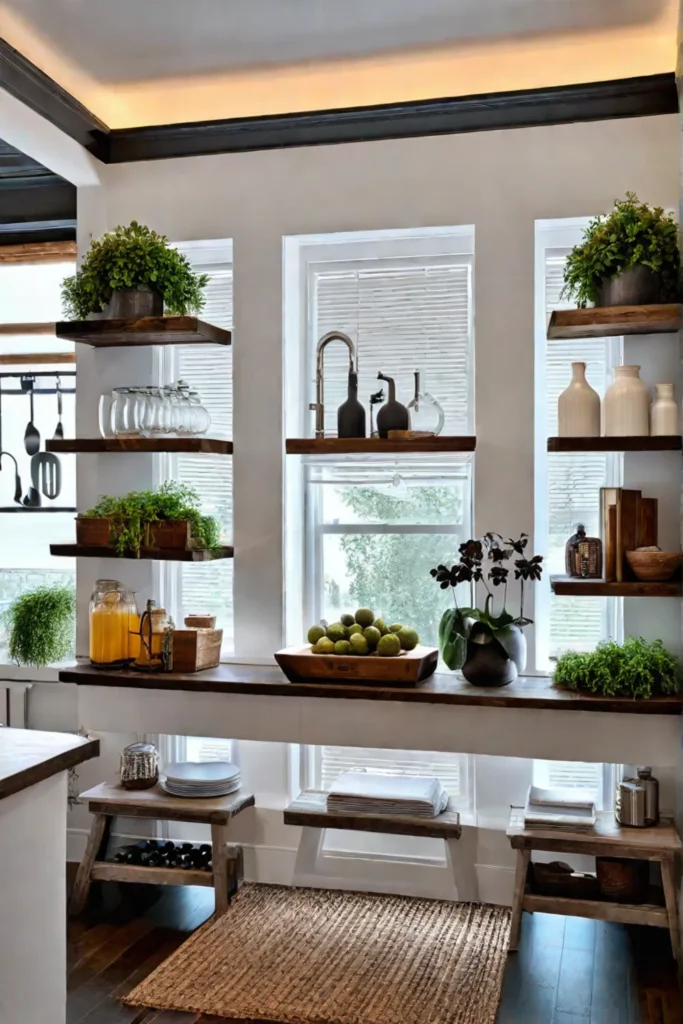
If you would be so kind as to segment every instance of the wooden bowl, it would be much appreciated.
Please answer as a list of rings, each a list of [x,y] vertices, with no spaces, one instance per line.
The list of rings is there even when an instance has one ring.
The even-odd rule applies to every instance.
[[[683,562],[683,553],[677,552],[642,551],[630,551],[625,553],[628,564],[638,580],[646,582],[660,582],[670,580]]]
[[[310,645],[303,648],[291,647],[275,653],[275,658],[290,682],[337,683],[395,686],[413,686],[432,675],[436,671],[439,649],[418,645],[414,650],[406,651],[395,657],[382,657],[374,653],[366,656],[314,654]]]

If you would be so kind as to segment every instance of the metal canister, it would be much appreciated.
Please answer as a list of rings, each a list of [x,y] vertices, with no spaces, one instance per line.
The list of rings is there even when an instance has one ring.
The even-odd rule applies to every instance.
[[[646,827],[646,791],[640,780],[624,778],[617,787],[615,806],[615,812],[616,820],[622,825],[632,827]]]
[[[659,781],[652,774],[652,768],[645,766],[637,770],[639,784],[645,789],[645,824],[651,826],[657,824],[659,820]]]
[[[158,782],[158,769],[159,759],[157,750],[152,743],[138,742],[126,747],[121,754],[120,765],[120,778],[122,787],[129,790],[141,790],[153,787]]]

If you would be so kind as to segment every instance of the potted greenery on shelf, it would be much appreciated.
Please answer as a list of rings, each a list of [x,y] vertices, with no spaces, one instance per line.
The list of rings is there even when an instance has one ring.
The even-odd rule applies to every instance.
[[[617,200],[611,214],[594,218],[585,230],[582,243],[574,248],[567,258],[562,296],[573,297],[581,309],[590,303],[600,306],[636,305],[678,301],[680,293],[679,271],[680,263],[678,228],[673,214],[667,213],[660,207],[651,207],[646,203],[641,203],[633,192],[627,192],[625,200]]]
[[[134,221],[126,227],[119,226],[91,243],[79,271],[62,282],[62,299],[64,314],[69,319],[82,320],[105,311],[113,318],[161,316],[164,311],[168,314],[185,315],[201,312],[205,301],[203,291],[209,279],[207,275],[194,273],[186,256],[170,245],[166,237]]]
[[[117,556],[140,556],[142,547],[170,550],[205,549],[219,554],[219,523],[212,517],[201,514],[198,495],[193,489],[176,481],[167,481],[158,488],[139,492],[131,492],[119,497],[103,496],[93,508],[79,515],[76,521],[78,545],[98,547],[112,547]]]
[[[459,547],[460,561],[450,568],[440,565],[429,572],[443,590],[453,588],[454,607],[443,613],[439,628],[439,645],[444,662],[452,670],[461,669],[464,676],[471,683],[484,686],[501,686],[511,683],[526,666],[526,641],[522,629],[533,621],[524,617],[524,583],[541,579],[543,557],[538,555],[527,558],[525,554],[529,536],[522,534],[518,540],[505,540],[498,534],[489,532],[480,540],[470,540]],[[486,593],[484,610],[474,607],[459,607],[455,589],[462,583],[470,584],[471,599],[477,583],[483,583]],[[520,582],[520,612],[515,618],[507,609],[508,580],[511,569],[507,563],[514,559],[514,578]],[[496,589],[502,588],[503,595],[501,611],[494,615],[494,594],[487,581]],[[491,564],[487,573],[484,567],[485,561]]]
[[[61,661],[75,650],[75,595],[72,587],[55,585],[39,587],[18,597],[3,614],[8,636],[7,646],[9,655],[17,664],[38,667]]]
[[[553,680],[557,687],[575,691],[583,691],[608,697],[620,696],[641,699],[659,695],[676,694],[681,689],[680,667],[675,657],[665,649],[661,640],[647,641],[639,637],[629,637],[621,644],[611,640],[600,643],[594,651],[588,653],[576,652],[566,652],[557,660]]]

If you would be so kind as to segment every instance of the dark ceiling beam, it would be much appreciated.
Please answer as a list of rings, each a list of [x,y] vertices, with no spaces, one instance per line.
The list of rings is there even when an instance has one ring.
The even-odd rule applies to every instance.
[[[0,38],[0,86],[12,95],[55,125],[101,159],[106,159],[106,140],[108,127],[69,93],[4,40]]]
[[[316,112],[113,130],[109,133],[107,161],[113,163],[275,148],[294,147],[494,130],[677,113],[678,103],[674,73],[567,86]]]
[[[679,110],[674,73],[584,84],[314,112],[111,130],[85,107],[6,42],[0,39],[0,85],[82,144],[105,163],[111,163],[287,147],[295,147],[495,130],[675,113]]]
[[[0,179],[0,245],[17,245],[31,242],[70,241],[76,238],[76,187],[55,175],[40,177]]]

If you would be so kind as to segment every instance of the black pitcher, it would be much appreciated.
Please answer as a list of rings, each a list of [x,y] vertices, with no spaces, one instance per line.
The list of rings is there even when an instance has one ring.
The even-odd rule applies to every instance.
[[[408,409],[396,400],[395,380],[379,372],[377,377],[387,382],[389,387],[389,399],[380,408],[377,415],[377,428],[380,438],[387,438],[389,430],[410,430],[410,417]]]

